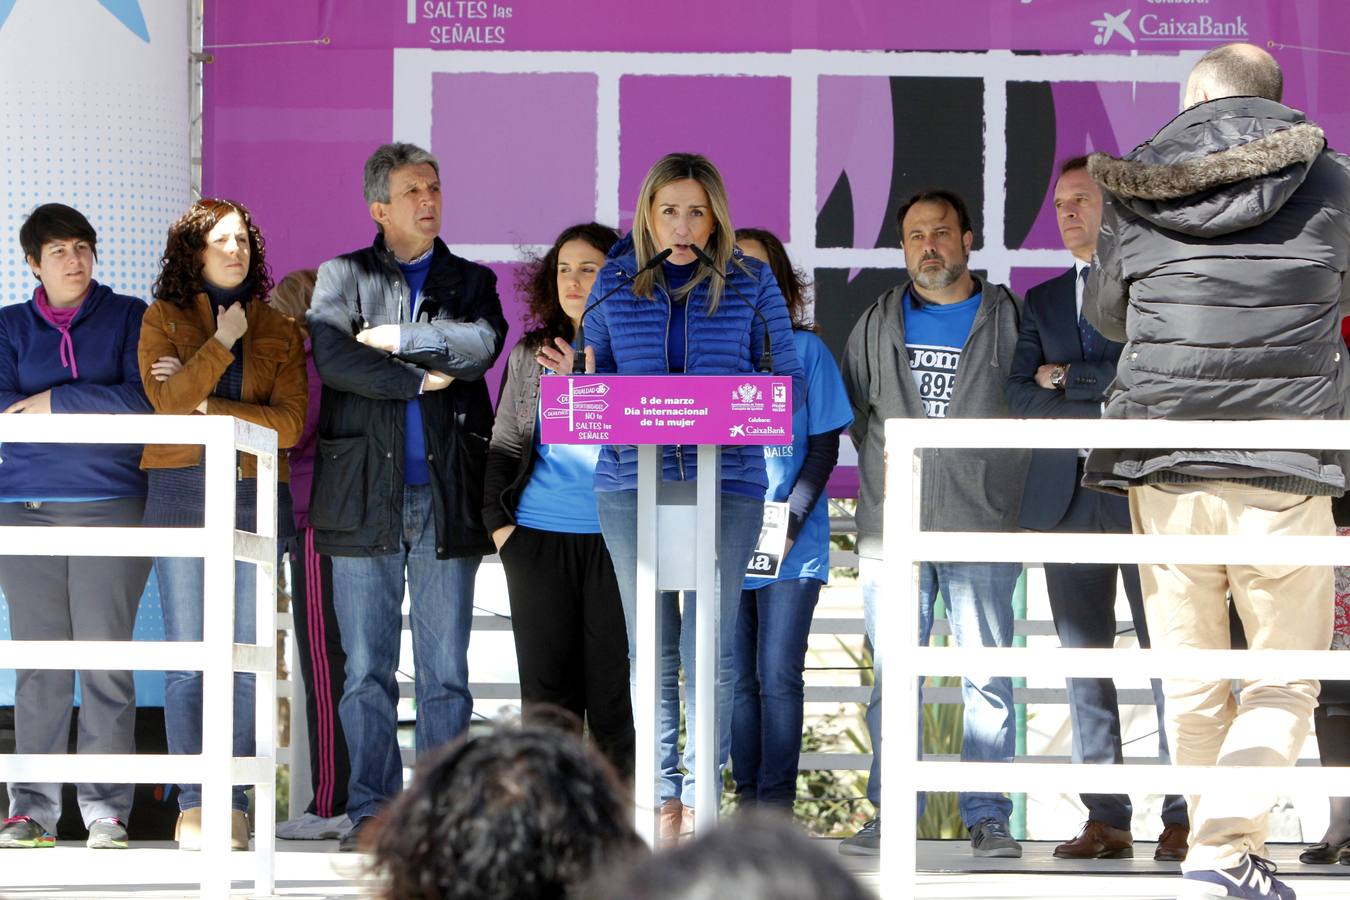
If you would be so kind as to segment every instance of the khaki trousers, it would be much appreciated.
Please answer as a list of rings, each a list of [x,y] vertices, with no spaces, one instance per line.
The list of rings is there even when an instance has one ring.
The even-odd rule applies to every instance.
[[[1149,633],[1155,648],[1230,649],[1227,606],[1230,591],[1251,648],[1323,650],[1330,646],[1333,620],[1333,567],[1250,565],[1148,565],[1139,566]],[[1242,680],[1236,698],[1230,681],[1163,680],[1170,744],[1178,765],[1293,765],[1310,729],[1320,687],[1316,680]],[[1329,498],[1298,496],[1223,481],[1180,485],[1149,485],[1129,489],[1130,509],[1135,534],[1272,535],[1335,535]],[[1235,867],[1247,853],[1263,854],[1269,814],[1277,795],[1273,789],[1248,790],[1235,781],[1231,792],[1188,796],[1191,825],[1190,850],[1183,871]]]

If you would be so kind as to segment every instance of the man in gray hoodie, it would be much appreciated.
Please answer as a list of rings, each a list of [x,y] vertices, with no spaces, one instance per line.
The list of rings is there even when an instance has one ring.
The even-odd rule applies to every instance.
[[[855,419],[850,430],[859,457],[860,493],[856,516],[866,631],[874,649],[874,686],[866,717],[874,754],[867,793],[879,816],[841,844],[841,853],[864,854],[879,852],[881,654],[877,652],[876,617],[878,604],[902,602],[898,594],[882,597],[881,573],[884,478],[884,421],[891,418],[1008,417],[1004,391],[1018,334],[1021,301],[1006,288],[973,276],[967,264],[974,237],[965,202],[948,191],[926,191],[914,196],[898,210],[897,220],[910,281],[891,289],[863,314],[848,341],[842,368]],[[1025,451],[933,449],[923,453],[921,519],[925,530],[1015,531],[1029,454]],[[928,643],[937,592],[941,591],[957,645],[1010,646],[1013,635],[1012,595],[1021,571],[1020,563],[923,563],[921,567],[920,643]],[[963,679],[964,729],[962,760],[1007,761],[1014,755],[1015,732],[1011,680],[1006,677],[981,676],[978,683]],[[958,803],[976,857],[1021,857],[1021,847],[1007,832],[1012,802],[1001,792],[962,792]]]
[[[1190,74],[1183,111],[1151,140],[1119,160],[1097,153],[1088,168],[1106,194],[1097,258],[1085,295],[1083,314],[1110,340],[1126,342],[1106,404],[1106,418],[1229,419],[1342,419],[1350,374],[1339,328],[1350,294],[1350,164],[1326,148],[1323,131],[1280,102],[1283,78],[1274,59],[1257,47],[1238,43],[1208,52]],[[1084,484],[1128,493],[1134,531],[1148,534],[1335,535],[1329,498],[1344,491],[1347,460],[1344,452],[1164,449],[1092,451],[1085,465]],[[1334,576],[1331,567],[1244,565],[1140,565],[1148,629],[1155,648],[1230,648],[1226,597],[1230,592],[1252,649],[1325,650],[1331,645]],[[1316,679],[1246,680],[1236,701],[1229,681],[1164,680],[1173,758],[1182,765],[1292,765],[1305,742],[1320,688]],[[1182,871],[1189,890],[1209,896],[1293,898],[1294,892],[1272,877],[1273,867],[1261,858],[1275,790],[1242,789],[1190,797],[1190,850]]]

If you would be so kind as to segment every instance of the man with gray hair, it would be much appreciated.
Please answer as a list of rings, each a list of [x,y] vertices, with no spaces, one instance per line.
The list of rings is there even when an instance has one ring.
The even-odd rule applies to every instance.
[[[1106,418],[1220,420],[1345,418],[1350,369],[1339,326],[1350,300],[1350,162],[1327,149],[1323,131],[1281,102],[1282,81],[1276,60],[1256,46],[1238,44],[1218,48],[1202,57],[1188,80],[1184,110],[1151,140],[1120,159],[1096,153],[1088,169],[1106,193],[1097,255],[1086,292],[1083,313],[1107,339],[1126,342],[1106,404]],[[1335,535],[1329,498],[1344,492],[1350,460],[1342,450],[1093,450],[1085,466],[1084,484],[1128,494],[1133,528],[1143,534]],[[1139,565],[1148,625],[1154,648],[1230,648],[1227,594],[1240,614],[1251,649],[1326,650],[1332,641],[1333,577],[1330,566],[1269,566],[1259,559],[1243,565]],[[1320,687],[1315,679],[1245,679],[1235,700],[1229,680],[1164,680],[1172,756],[1181,765],[1292,766],[1308,734]],[[1272,876],[1275,867],[1262,858],[1275,791],[1236,783],[1232,790],[1190,797],[1191,843],[1183,871],[1187,896],[1293,899],[1295,893]]]
[[[407,586],[415,667],[416,747],[419,754],[462,736],[472,713],[467,664],[475,575],[482,555],[493,550],[481,520],[483,477],[493,412],[483,376],[499,355],[507,329],[491,270],[453,255],[439,238],[442,198],[437,160],[413,144],[394,143],[379,147],[364,165],[364,194],[378,231],[373,244],[321,265],[309,318],[315,362],[323,383],[311,515],[317,551],[332,556],[334,602],[347,661],[345,688],[339,709],[351,761],[348,814],[354,826],[341,842],[341,850],[355,849],[365,823],[402,787],[402,765],[396,731],[402,600]]]

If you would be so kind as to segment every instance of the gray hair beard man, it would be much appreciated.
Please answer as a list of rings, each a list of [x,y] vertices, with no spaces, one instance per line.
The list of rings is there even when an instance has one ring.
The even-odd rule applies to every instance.
[[[1085,316],[1109,339],[1127,341],[1104,412],[1109,418],[1242,419],[1341,419],[1350,372],[1338,329],[1349,297],[1345,277],[1350,264],[1350,164],[1326,148],[1322,131],[1281,102],[1282,80],[1276,61],[1254,45],[1228,45],[1205,54],[1188,80],[1185,109],[1152,139],[1121,159],[1094,154],[1088,169],[1107,194],[1097,256],[1084,305]],[[1134,530],[1145,534],[1334,535],[1330,498],[1344,491],[1348,456],[1340,451],[1156,450],[1094,451],[1087,462],[1084,484],[1128,493]],[[1148,621],[1154,647],[1229,648],[1226,596],[1230,591],[1252,648],[1324,650],[1330,646],[1333,614],[1333,569],[1324,566],[1140,565]],[[1174,760],[1183,765],[1292,765],[1308,733],[1320,686],[1315,679],[1246,681],[1237,701],[1227,680],[1164,682]],[[1182,872],[1188,888],[1213,896],[1293,898],[1294,892],[1270,876],[1274,868],[1261,859],[1274,792],[1245,787],[1192,797],[1190,851]]]
[[[867,793],[879,816],[839,846],[842,853],[859,855],[879,852],[880,832],[882,652],[876,640],[877,609],[884,602],[909,615],[905,594],[883,596],[884,421],[893,418],[1006,418],[1009,412],[1004,390],[1018,331],[1020,300],[1005,287],[970,273],[968,263],[975,236],[965,201],[949,191],[917,193],[896,212],[909,280],[888,291],[865,311],[849,338],[843,360],[843,376],[855,418],[849,431],[858,450],[860,490],[857,509],[859,578],[863,588],[865,628],[873,647],[873,689],[866,716],[874,753]],[[994,531],[1015,529],[1029,453],[1018,450],[929,450],[923,455],[921,519],[927,530]],[[951,563],[926,561],[920,566],[919,641],[928,643],[937,592],[942,593],[957,646],[1010,646],[1013,634],[1012,596],[1023,566],[1019,563]],[[1015,722],[1011,679],[982,673],[963,680],[964,726],[962,760],[1011,761],[1015,750]],[[1008,831],[1012,801],[1001,792],[965,791],[959,795],[960,810],[975,857],[1021,857],[1022,848]]]

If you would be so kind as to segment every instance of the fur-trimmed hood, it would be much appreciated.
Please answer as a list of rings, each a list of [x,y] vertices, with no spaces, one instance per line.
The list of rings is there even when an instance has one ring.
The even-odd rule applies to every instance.
[[[1120,204],[1158,226],[1198,237],[1211,237],[1249,228],[1268,220],[1302,184],[1312,164],[1327,146],[1323,131],[1296,111],[1275,102],[1251,97],[1231,97],[1199,104],[1182,112],[1151,140],[1120,159],[1099,152],[1089,157],[1088,172]]]

